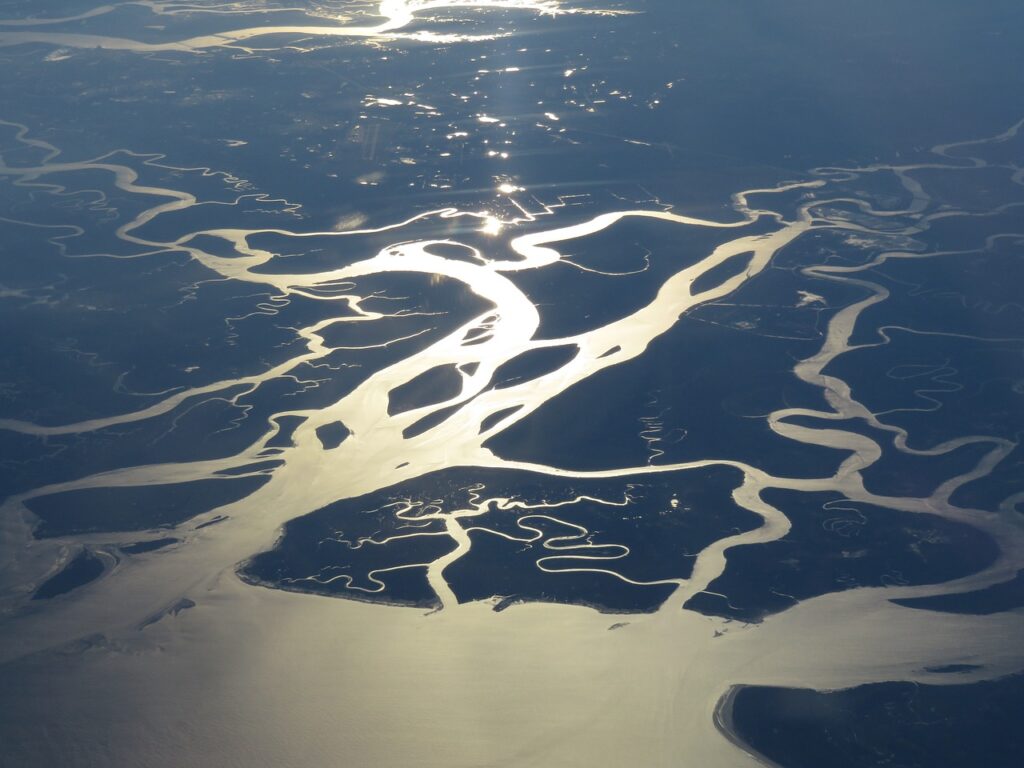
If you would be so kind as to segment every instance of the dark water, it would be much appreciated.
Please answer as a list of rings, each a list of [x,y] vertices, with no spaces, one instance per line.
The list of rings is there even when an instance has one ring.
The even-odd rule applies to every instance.
[[[136,647],[238,649],[195,639],[260,614],[265,589],[363,601],[380,611],[416,610],[420,628],[484,604],[506,617],[542,605],[627,615],[621,627],[653,626],[671,652],[726,638],[671,685],[637,695],[658,719],[692,706],[700,718],[737,689],[705,764],[738,765],[752,750],[783,766],[1012,766],[1024,761],[1016,726],[1024,658],[1024,506],[1024,170],[1024,6],[1015,0],[867,2],[616,0],[561,1],[129,3],[6,0],[0,11],[0,657],[33,702],[57,695],[71,703],[58,737],[13,696],[0,695],[0,765],[62,765],[78,749],[82,765],[173,764],[74,720],[92,713],[54,670],[103,658],[137,658]],[[380,745],[366,764],[534,765],[481,736],[483,751],[410,757]],[[685,765],[690,750],[668,721],[635,764]],[[246,741],[265,727],[239,716],[228,756],[255,765],[272,758]],[[604,689],[599,676],[579,685],[639,713],[632,690]],[[137,703],[112,695],[102,724],[131,723]],[[556,765],[552,744],[599,743],[571,727],[535,748]],[[801,648],[814,660],[803,674],[777,659]],[[839,630],[863,615],[864,639],[853,641]],[[391,646],[379,642],[375,664],[388,669]],[[113,687],[134,679],[123,670],[102,677]],[[283,737],[283,759],[306,753]]]

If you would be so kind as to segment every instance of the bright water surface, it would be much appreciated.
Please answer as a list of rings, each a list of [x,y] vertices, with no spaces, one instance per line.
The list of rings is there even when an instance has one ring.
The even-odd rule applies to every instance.
[[[0,1],[0,692],[0,764],[7,766],[510,766],[1007,767],[1024,762],[1016,715],[1024,704],[1024,301],[1024,8],[1018,0],[837,3],[796,0],[411,0],[310,2],[118,2]]]

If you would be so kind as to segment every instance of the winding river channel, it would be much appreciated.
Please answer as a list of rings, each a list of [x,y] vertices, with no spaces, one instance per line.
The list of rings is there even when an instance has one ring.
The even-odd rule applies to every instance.
[[[1024,239],[1024,120],[961,136],[954,121],[935,147],[889,142],[890,157],[846,150],[761,162],[666,141],[667,106],[702,70],[670,71],[672,43],[645,27],[687,5],[511,0],[388,0],[384,2],[44,4],[0,20],[0,55],[51,97],[67,81],[88,102],[77,130],[71,107],[5,99],[0,116],[0,227],[7,233],[0,284],[7,362],[0,374],[3,501],[0,511],[0,730],[4,765],[261,766],[735,766],[789,763],[758,753],[734,721],[733,702],[749,686],[830,691],[884,683],[967,686],[1024,672],[1024,604],[984,612],[929,609],[929,603],[999,589],[1024,569],[1021,468],[1024,312],[1014,291]],[[634,41],[666,49],[657,73],[631,57]]]

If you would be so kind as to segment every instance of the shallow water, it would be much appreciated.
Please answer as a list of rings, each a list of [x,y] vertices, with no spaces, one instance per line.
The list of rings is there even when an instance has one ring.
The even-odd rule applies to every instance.
[[[888,725],[878,710],[910,684],[962,687],[964,702],[998,688],[985,765],[1016,765],[1020,744],[1001,731],[1022,684],[1024,614],[1015,596],[1024,564],[1019,434],[1024,433],[1024,307],[1017,298],[1024,233],[1024,68],[1012,30],[1024,20],[1018,3],[911,2],[892,8],[797,2],[395,0],[379,3],[6,3],[0,16],[0,228],[0,531],[0,763],[14,765],[676,766],[801,765],[829,754],[823,731],[871,746],[841,753],[856,766],[887,756],[928,765],[953,753],[908,716]],[[979,748],[970,709],[934,695],[962,755]]]

